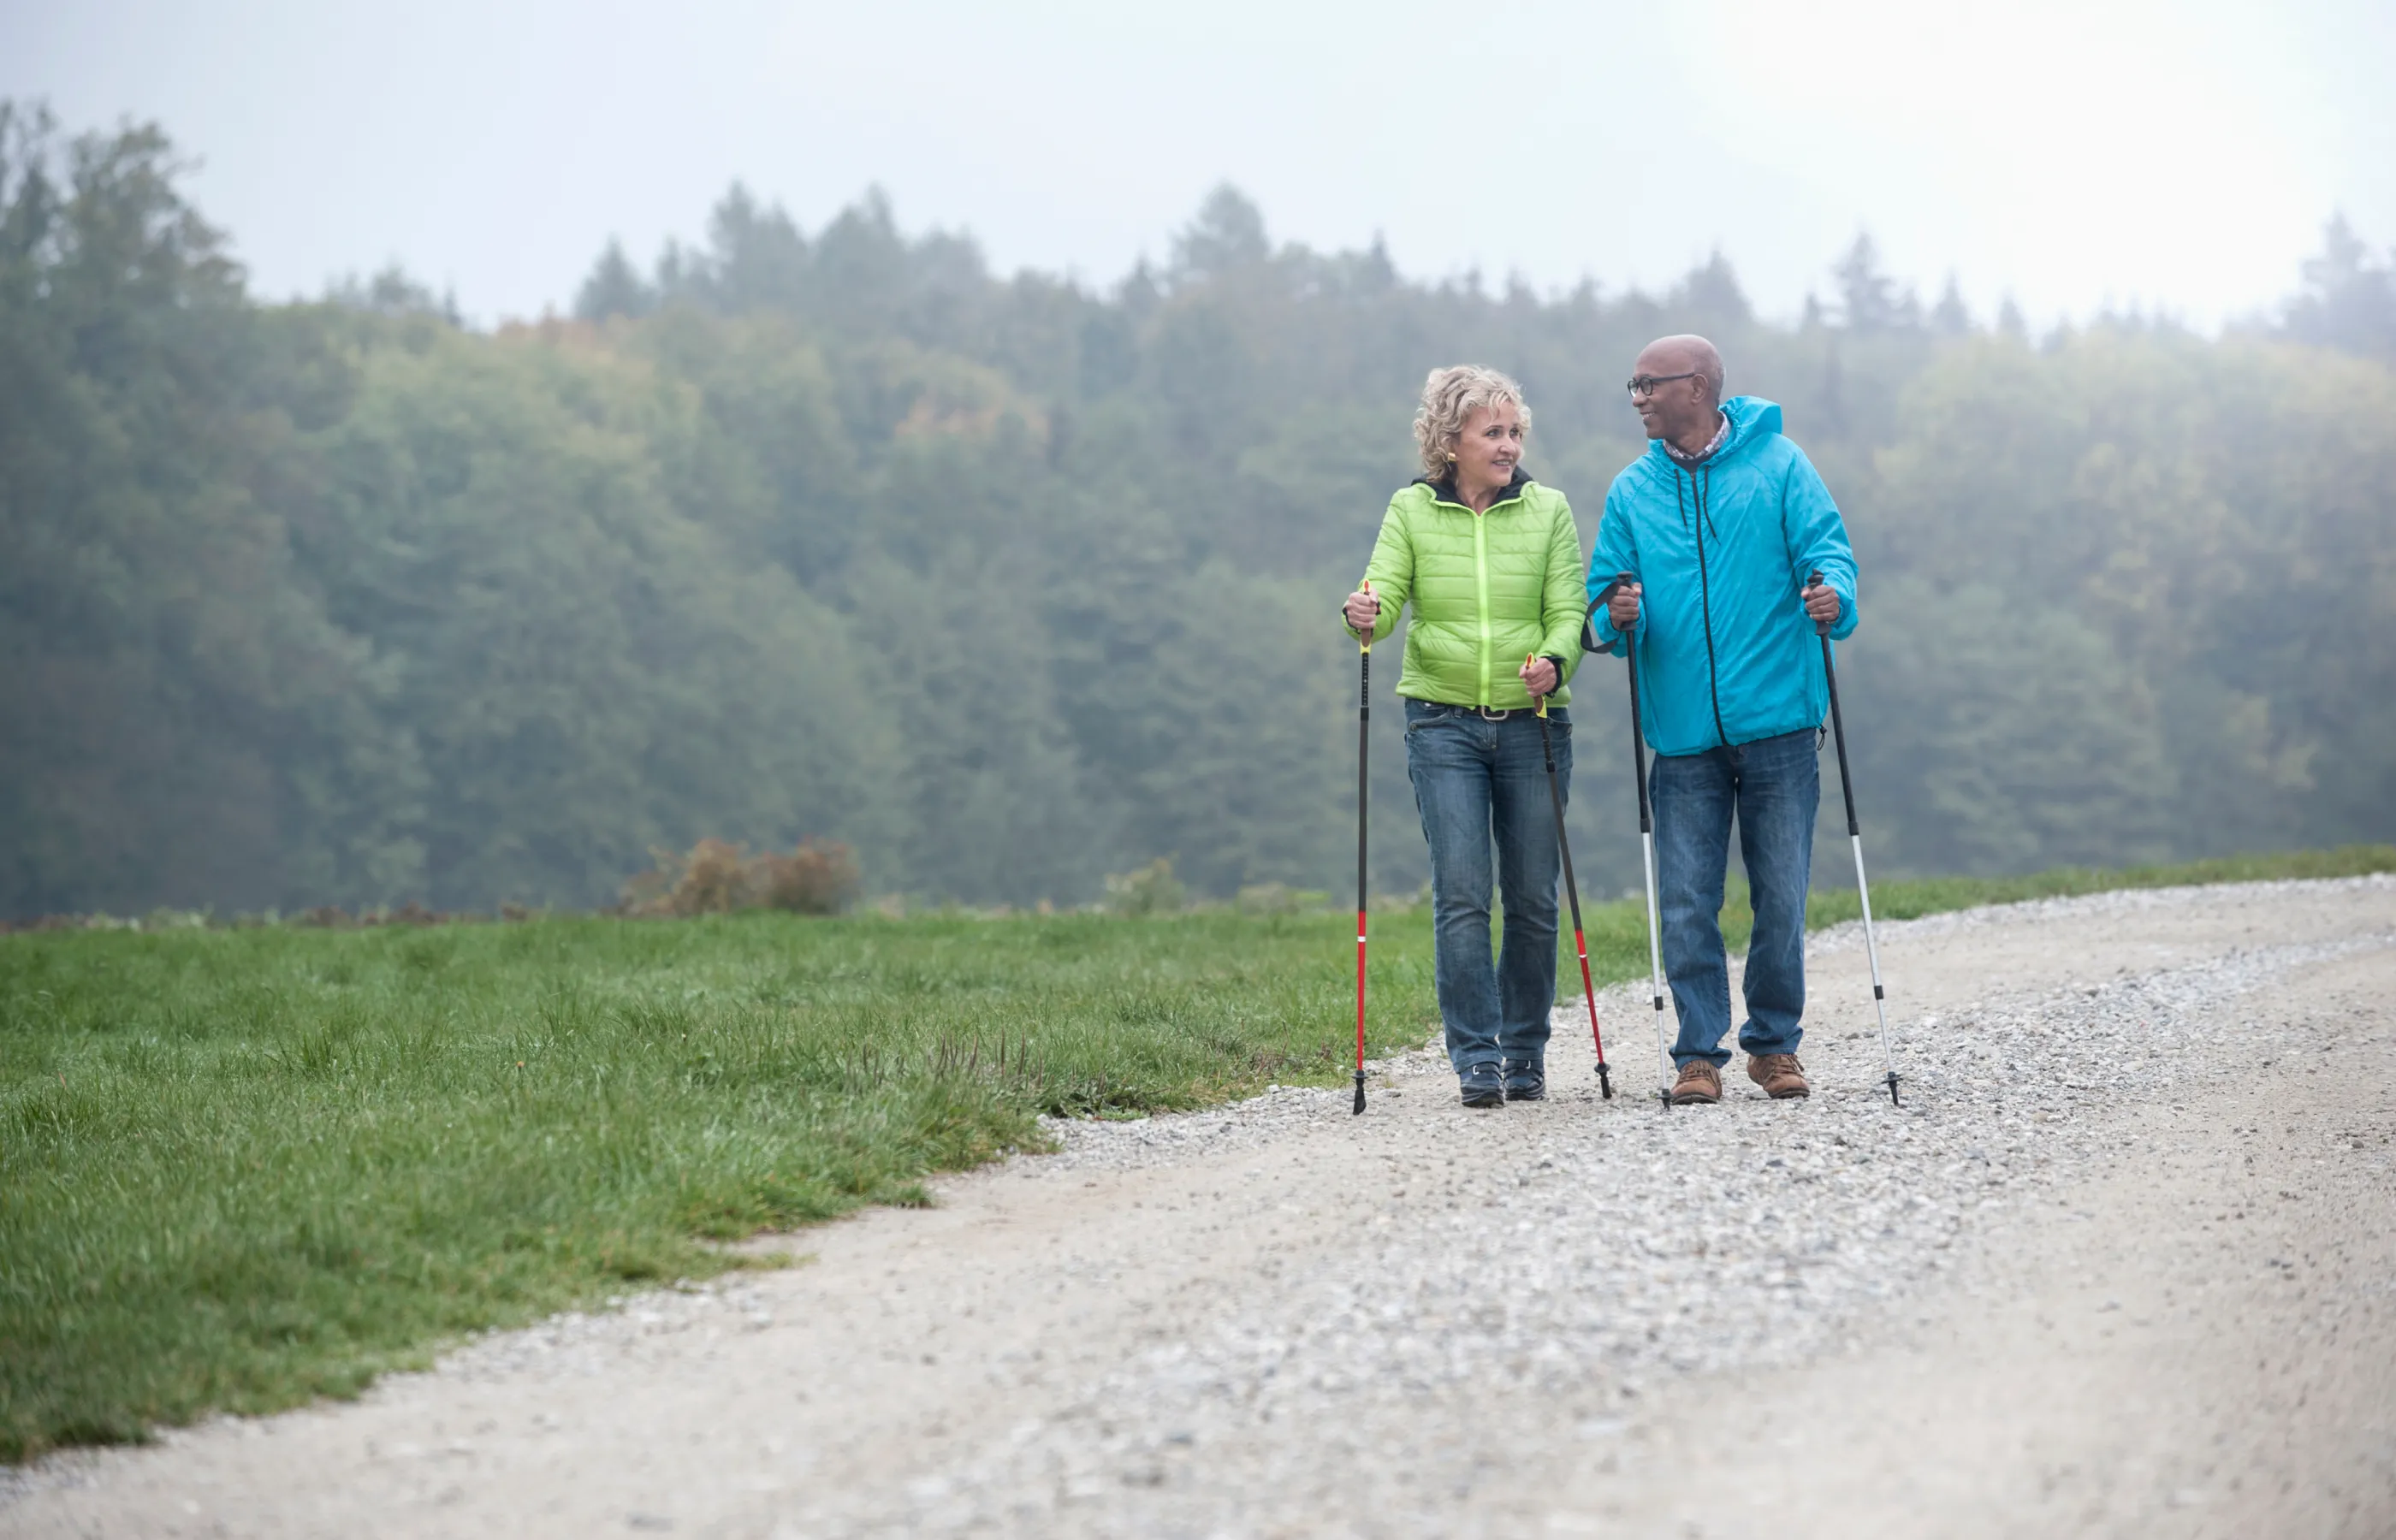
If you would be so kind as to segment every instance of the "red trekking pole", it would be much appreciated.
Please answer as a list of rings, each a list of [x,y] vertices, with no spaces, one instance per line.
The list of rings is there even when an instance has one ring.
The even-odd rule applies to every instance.
[[[1612,1099],[1610,1071],[1605,1058],[1586,950],[1581,914],[1564,824],[1564,810],[1555,766],[1548,718],[1549,696],[1538,697],[1537,711],[1554,814],[1565,887],[1570,904],[1576,947],[1582,976],[1603,1098]],[[1536,661],[1536,654],[1525,664]]]
[[[1367,818],[1369,741],[1369,668],[1372,633],[1370,629],[1358,633],[1360,651],[1357,912],[1356,1028],[1353,1113],[1360,1114],[1365,1110],[1365,991],[1367,888]],[[1362,582],[1362,592],[1371,593],[1370,580]]]

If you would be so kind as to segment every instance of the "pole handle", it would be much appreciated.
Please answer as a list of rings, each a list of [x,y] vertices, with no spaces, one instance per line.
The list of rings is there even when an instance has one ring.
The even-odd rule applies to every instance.
[[[1816,635],[1827,638],[1830,632],[1832,622],[1824,620],[1814,620]],[[1804,587],[1809,589],[1819,586],[1823,577],[1817,568],[1810,571]]]
[[[1604,651],[1604,646],[1597,641],[1594,627],[1594,614],[1598,608],[1607,605],[1617,591],[1637,580],[1634,574],[1627,571],[1619,573],[1599,591],[1585,610],[1581,642],[1584,652],[1593,653]]]
[[[1354,632],[1358,638],[1360,652],[1368,654],[1373,644],[1372,628],[1368,628],[1364,631]],[[1367,577],[1360,582],[1360,591],[1372,596],[1372,584]]]

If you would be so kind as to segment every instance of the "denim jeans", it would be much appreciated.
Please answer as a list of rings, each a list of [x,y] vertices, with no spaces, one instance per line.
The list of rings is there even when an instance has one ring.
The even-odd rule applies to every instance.
[[[1672,1058],[1678,1067],[1701,1058],[1721,1068],[1730,1056],[1720,1045],[1731,1023],[1726,959],[1720,924],[1730,830],[1736,816],[1755,918],[1743,983],[1748,1019],[1738,1034],[1739,1046],[1750,1054],[1794,1053],[1803,1036],[1804,916],[1813,830],[1819,794],[1819,732],[1809,728],[1734,747],[1655,759],[1650,777],[1657,858],[1662,956],[1680,1026]]]
[[[1493,722],[1471,709],[1408,699],[1404,700],[1408,768],[1431,859],[1436,989],[1452,1065],[1465,1078],[1485,1066],[1499,1066],[1509,1084],[1526,1084],[1541,1075],[1557,977],[1557,891],[1561,860],[1537,719],[1527,710]],[[1571,732],[1567,710],[1555,707],[1548,718],[1560,790],[1569,794]],[[1502,951],[1493,967],[1490,928],[1494,837],[1496,883],[1505,909]]]

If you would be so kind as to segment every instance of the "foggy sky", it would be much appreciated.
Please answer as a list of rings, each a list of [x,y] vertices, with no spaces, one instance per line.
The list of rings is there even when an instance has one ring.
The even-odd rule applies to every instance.
[[[2207,326],[2283,296],[2338,207],[2376,246],[2396,245],[2396,7],[2378,0],[1926,6],[1897,0],[1716,0],[1708,7],[1557,3],[1132,6],[1080,0],[979,6],[925,0],[840,7],[709,0],[650,7],[538,0],[517,5],[0,0],[0,96],[47,99],[70,129],[155,118],[203,167],[189,185],[206,212],[232,232],[260,293],[279,298],[396,261],[484,322],[561,307],[611,234],[646,264],[667,237],[699,238],[707,210],[736,178],[813,230],[873,183],[888,191],[903,225],[971,232],[1002,271],[1027,265],[1111,283],[1143,255],[1157,259],[1211,186],[1228,179],[1258,200],[1275,237],[1332,249],[1384,238],[1407,273],[1657,286],[1719,246],[1766,313],[1791,316],[1860,228],[1929,299],[1950,270],[1984,318],[2009,293],[2039,322],[2135,304]]]

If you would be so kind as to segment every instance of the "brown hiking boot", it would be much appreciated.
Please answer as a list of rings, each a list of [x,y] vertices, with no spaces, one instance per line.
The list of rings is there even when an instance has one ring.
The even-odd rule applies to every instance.
[[[1717,1068],[1705,1060],[1691,1060],[1681,1068],[1670,1099],[1674,1105],[1710,1104],[1719,1102],[1722,1093],[1721,1078]]]
[[[1748,1076],[1773,1099],[1806,1097],[1810,1095],[1810,1088],[1796,1055],[1783,1053],[1749,1056],[1747,1066]]]

